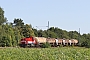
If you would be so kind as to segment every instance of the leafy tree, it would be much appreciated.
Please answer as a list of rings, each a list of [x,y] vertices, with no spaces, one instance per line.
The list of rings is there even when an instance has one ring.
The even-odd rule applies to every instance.
[[[62,38],[70,39],[69,34],[66,30],[61,30],[63,31],[62,36]]]
[[[21,27],[24,26],[24,23],[22,19],[14,19],[14,22],[15,26]]]
[[[57,38],[57,37],[56,33],[55,33],[51,31],[49,31],[49,37],[53,38]]]
[[[55,32],[55,28],[54,27],[50,27],[52,28],[47,29],[53,32]]]
[[[5,17],[4,16],[4,12],[2,8],[0,6],[0,25],[1,25],[7,21]]]
[[[49,36],[48,37],[49,33],[47,30],[44,30],[42,34],[44,35],[42,36],[48,38]]]
[[[38,36],[38,33],[37,29],[32,29],[34,32],[35,36]]]
[[[43,30],[42,32],[42,30],[38,30],[38,37],[42,37]]]
[[[23,27],[22,26],[20,33],[21,31],[21,35],[22,33],[24,37],[35,36],[34,33],[34,32],[31,27],[31,26],[27,24]]]

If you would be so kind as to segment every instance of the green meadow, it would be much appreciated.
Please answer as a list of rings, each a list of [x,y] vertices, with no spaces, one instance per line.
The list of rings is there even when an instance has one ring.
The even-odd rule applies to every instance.
[[[8,48],[0,48],[0,60],[90,60],[90,48],[86,48],[76,47],[58,47],[52,48],[54,47],[50,48],[15,48],[12,47]]]

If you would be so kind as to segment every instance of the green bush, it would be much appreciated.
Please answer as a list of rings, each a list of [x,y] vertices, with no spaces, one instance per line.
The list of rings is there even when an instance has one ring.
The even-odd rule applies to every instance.
[[[51,47],[50,43],[46,42],[47,43],[42,44],[42,48],[47,48]]]
[[[59,47],[63,47],[63,45],[61,43]]]
[[[88,46],[88,42],[86,41],[85,41],[81,43],[81,46],[84,47]]]
[[[90,41],[88,41],[88,45],[85,47],[90,48]]]
[[[81,43],[81,47],[83,47],[90,48],[90,41],[85,41]]]

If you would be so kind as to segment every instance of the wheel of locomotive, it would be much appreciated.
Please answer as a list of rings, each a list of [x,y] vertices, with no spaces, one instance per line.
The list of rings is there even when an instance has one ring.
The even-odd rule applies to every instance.
[[[21,47],[25,48],[27,46],[24,44],[20,44],[20,48]]]

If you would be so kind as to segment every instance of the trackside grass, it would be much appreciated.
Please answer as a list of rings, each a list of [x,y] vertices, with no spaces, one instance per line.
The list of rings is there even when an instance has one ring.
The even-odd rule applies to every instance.
[[[86,48],[74,47],[58,47],[56,48],[0,48],[0,60],[90,60],[90,48]]]

